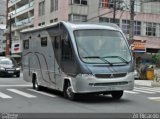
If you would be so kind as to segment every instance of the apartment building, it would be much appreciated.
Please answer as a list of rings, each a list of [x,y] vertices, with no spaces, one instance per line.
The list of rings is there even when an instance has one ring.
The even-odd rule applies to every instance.
[[[115,0],[11,0],[9,5],[12,24],[12,34],[14,41],[19,41],[19,31],[24,28],[35,26],[35,27],[44,25],[59,21],[72,21],[95,22],[113,22],[113,12]],[[137,55],[138,58],[140,56],[149,57],[145,54],[152,53],[157,53],[160,49],[160,0],[135,0],[134,8],[135,10],[134,23],[134,27],[133,31],[134,36],[133,40],[136,47],[134,51]],[[116,0],[115,22],[120,26],[127,37],[129,36],[130,22],[130,0]]]
[[[21,53],[21,49],[20,32],[21,30],[29,27],[33,27],[34,26],[33,22],[34,16],[34,0],[9,0],[9,4],[8,5],[9,9],[8,18],[9,22],[8,25],[11,25],[11,32],[12,46],[11,51],[13,55],[15,54],[19,54]]]
[[[6,0],[0,0],[0,6],[1,4],[0,11],[0,24],[6,24],[6,6],[5,8],[6,4]]]
[[[134,36],[132,42],[134,45],[135,49],[133,50],[135,55],[135,58],[136,62],[140,62],[138,60],[140,59],[144,61],[145,62],[150,62],[152,56],[151,53],[155,53],[159,52],[160,48],[160,2],[159,0],[135,0],[134,9],[135,9],[134,24],[133,32]],[[127,2],[130,0],[123,0],[124,2],[122,6],[120,7],[118,7],[118,1],[117,3],[116,18],[116,23],[120,26],[127,37],[129,36],[130,22],[130,2]],[[111,13],[109,12],[113,10],[113,6],[114,2],[113,0],[100,0],[100,13],[98,14],[103,15],[99,17],[99,22],[112,22],[113,20],[113,12]],[[108,13],[104,15],[103,16],[104,13]]]
[[[5,43],[4,30],[5,32],[6,26],[6,6],[5,8],[6,4],[6,0],[1,0],[0,3],[1,7],[0,8],[0,55],[4,55],[4,49],[5,47],[4,48]]]

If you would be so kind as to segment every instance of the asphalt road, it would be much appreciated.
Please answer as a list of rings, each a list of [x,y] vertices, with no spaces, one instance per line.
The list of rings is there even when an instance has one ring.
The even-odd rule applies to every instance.
[[[7,113],[150,113],[156,113],[160,112],[160,88],[139,87],[135,86],[135,90],[133,91],[125,92],[123,97],[119,100],[114,100],[109,96],[84,96],[80,97],[80,100],[75,102],[67,100],[63,98],[61,93],[46,89],[46,90],[39,92],[36,91],[32,89],[31,83],[26,83],[28,82],[23,81],[23,77],[22,74],[20,78],[9,77],[9,78],[0,77],[0,112]]]

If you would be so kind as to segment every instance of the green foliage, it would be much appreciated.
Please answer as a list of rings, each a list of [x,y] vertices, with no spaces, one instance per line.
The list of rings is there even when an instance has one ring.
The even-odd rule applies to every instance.
[[[153,63],[158,64],[160,63],[160,53],[158,53],[154,55],[153,54],[152,59]]]

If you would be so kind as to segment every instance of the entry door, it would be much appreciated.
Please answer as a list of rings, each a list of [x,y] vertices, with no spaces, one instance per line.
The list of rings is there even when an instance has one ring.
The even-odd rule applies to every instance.
[[[60,81],[61,83],[60,79],[61,81],[61,36],[59,35],[55,36],[53,36],[51,40],[52,40],[52,44],[54,55],[54,76],[56,83],[56,88],[58,85],[58,88],[61,84]]]

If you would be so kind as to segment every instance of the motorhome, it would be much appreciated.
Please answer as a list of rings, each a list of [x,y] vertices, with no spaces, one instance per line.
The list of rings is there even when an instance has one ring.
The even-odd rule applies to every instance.
[[[134,84],[134,66],[132,54],[125,36],[119,27],[113,24],[105,23],[107,24],[79,23],[71,23],[62,21],[48,25],[35,28],[26,29],[21,32],[21,39],[23,42],[23,47],[22,60],[24,81],[25,80],[33,83],[33,88],[39,91],[42,87],[46,87],[63,92],[65,97],[72,100],[76,99],[78,94],[111,94],[113,98],[118,99],[122,97],[124,90],[133,90]]]

